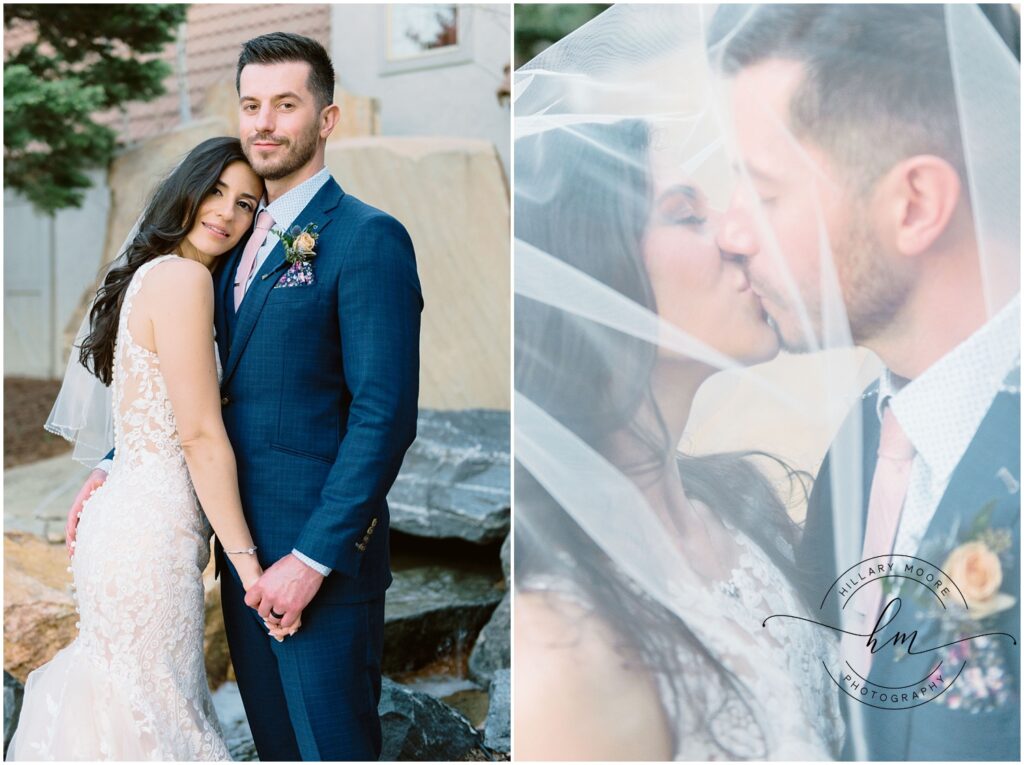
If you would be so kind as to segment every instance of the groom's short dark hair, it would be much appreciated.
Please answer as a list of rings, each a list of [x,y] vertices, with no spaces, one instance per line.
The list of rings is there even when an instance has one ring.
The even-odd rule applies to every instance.
[[[931,154],[944,158],[966,179],[952,67],[948,48],[944,8],[932,5],[765,5],[757,7],[721,5],[711,26],[709,53],[727,76],[774,58],[802,63],[806,74],[791,96],[789,121],[798,138],[806,138],[823,148],[852,173],[851,177],[865,190],[896,163],[912,155]]]
[[[333,65],[325,48],[317,41],[298,34],[282,32],[274,32],[251,39],[244,43],[238,59],[236,75],[236,91],[240,92],[240,79],[243,68],[250,64],[271,64],[293,62],[304,62],[310,65],[310,73],[307,86],[317,100],[317,106],[321,109],[333,103],[334,96],[335,76]]]

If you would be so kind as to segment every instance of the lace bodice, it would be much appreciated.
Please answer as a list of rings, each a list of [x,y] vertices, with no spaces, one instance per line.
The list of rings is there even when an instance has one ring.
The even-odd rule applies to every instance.
[[[126,292],[120,315],[114,353],[113,393],[115,446],[117,459],[126,467],[138,467],[148,459],[154,458],[185,468],[184,455],[177,435],[174,414],[161,371],[159,356],[136,342],[129,329],[129,321],[136,297],[141,289],[146,275],[154,266],[177,256],[167,255],[150,261],[137,270]]]
[[[706,648],[739,682],[740,693],[724,686],[707,658],[680,640],[678,665],[686,668],[684,679],[655,674],[662,704],[673,727],[676,760],[762,759],[814,760],[835,758],[844,733],[837,690],[821,665],[835,665],[838,647],[828,633],[798,620],[771,620],[762,628],[763,619],[772,614],[809,615],[789,582],[762,549],[737,530],[726,525],[735,563],[728,577],[708,584],[712,611],[684,620]],[[581,586],[567,578],[547,574],[530,576],[521,585],[524,589],[552,591],[597,614]],[[640,598],[646,594],[634,586]],[[611,625],[620,630],[630,625]],[[693,577],[679,577],[693,583]]]

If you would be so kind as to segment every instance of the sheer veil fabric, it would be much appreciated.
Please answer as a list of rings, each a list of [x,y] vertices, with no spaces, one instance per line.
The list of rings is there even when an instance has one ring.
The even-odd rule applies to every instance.
[[[961,157],[948,160],[964,190],[950,218],[976,251],[979,279],[944,287],[951,300],[961,295],[987,319],[1019,300],[1019,65],[975,5],[934,6],[925,33],[934,35],[946,67],[913,72],[922,95],[947,94],[955,108],[948,122],[915,135],[895,116],[872,141],[833,104],[889,68],[914,67],[885,37],[885,9],[865,13],[856,33],[836,36],[849,11],[791,5],[790,14],[806,13],[804,42],[842,51],[838,76],[819,84],[826,97],[799,99],[799,74],[784,66],[757,70],[769,87],[741,78],[771,28],[760,6],[628,5],[612,7],[517,70],[514,76],[516,592],[547,591],[585,607],[626,642],[657,682],[677,759],[837,757],[846,736],[863,755],[863,731],[856,709],[844,723],[834,682],[822,669],[839,651],[834,634],[811,626],[762,624],[773,612],[812,616],[805,590],[809,574],[779,508],[799,522],[805,512],[807,478],[815,476],[828,449],[837,560],[857,560],[861,551],[865,494],[860,399],[884,368],[871,343],[903,293],[881,290],[879,301],[851,299],[864,278],[894,285],[917,277],[886,269],[850,271],[878,248],[867,225],[872,209],[861,205],[901,160],[893,152],[941,157],[946,145],[958,146]],[[768,187],[757,149],[788,172],[788,179]],[[676,477],[679,493],[660,491],[668,474]],[[889,129],[896,149],[876,140]]]

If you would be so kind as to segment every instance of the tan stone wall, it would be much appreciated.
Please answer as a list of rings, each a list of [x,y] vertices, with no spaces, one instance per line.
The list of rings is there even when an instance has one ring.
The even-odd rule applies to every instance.
[[[468,139],[375,137],[329,142],[326,162],[344,190],[392,214],[406,226],[414,243],[425,304],[421,343],[421,407],[452,409],[479,407],[506,409],[510,408],[510,224],[508,191],[500,161],[490,142]]]

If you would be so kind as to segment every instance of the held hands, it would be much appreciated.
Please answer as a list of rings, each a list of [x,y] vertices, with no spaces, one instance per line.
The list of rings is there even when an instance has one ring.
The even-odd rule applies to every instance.
[[[66,540],[66,548],[70,559],[74,554],[74,548],[76,544],[77,528],[84,504],[92,495],[99,488],[104,484],[107,478],[107,472],[97,468],[90,473],[82,487],[76,496],[67,517],[65,532]]]
[[[324,579],[322,575],[289,553],[267,569],[251,587],[247,587],[245,601],[247,605],[257,610],[275,638],[283,640],[275,634],[275,630],[284,635],[294,634],[300,623],[301,613],[317,593]],[[272,610],[281,616],[279,620],[271,614]]]
[[[245,556],[240,560],[236,562],[236,568],[242,581],[243,587],[247,594],[247,602],[250,589],[262,578],[263,570],[254,556]],[[290,628],[284,628],[280,624],[272,622],[264,617],[264,623],[270,636],[281,642],[287,637],[295,634],[301,625],[301,619],[298,619]]]

